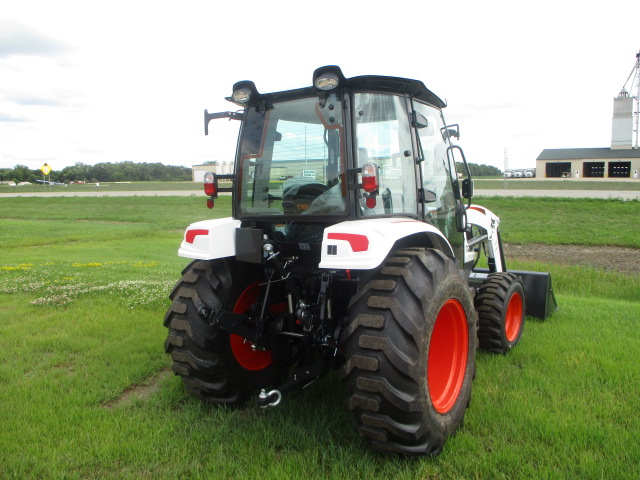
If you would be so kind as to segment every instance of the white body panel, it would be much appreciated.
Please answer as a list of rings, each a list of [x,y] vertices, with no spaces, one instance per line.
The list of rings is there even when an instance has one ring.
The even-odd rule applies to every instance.
[[[498,227],[501,220],[495,214],[486,208],[476,205],[471,205],[466,212],[468,224],[478,227],[488,237],[485,241],[487,256],[495,259],[495,264],[497,271],[502,271],[503,260],[500,249],[500,243],[498,235]],[[470,248],[465,249],[465,262],[475,257],[474,246]]]
[[[230,217],[226,218],[202,221],[191,224],[186,230],[184,236],[183,241],[178,252],[178,256],[189,258],[207,260],[235,256],[236,252],[235,247],[235,242],[236,228],[240,227],[241,222]]]
[[[335,269],[372,269],[378,267],[387,256],[396,241],[414,234],[425,233],[438,236],[441,240],[442,244],[446,244],[451,252],[451,247],[446,239],[439,230],[429,224],[415,220],[404,218],[378,218],[365,220],[347,221],[327,227],[324,231],[321,254],[320,268]]]

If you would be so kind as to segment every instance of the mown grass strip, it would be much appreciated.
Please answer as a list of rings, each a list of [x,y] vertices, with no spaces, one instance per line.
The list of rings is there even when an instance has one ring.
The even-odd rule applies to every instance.
[[[564,180],[514,179],[474,179],[475,183],[475,188],[480,190],[485,189],[522,190],[567,190],[572,191],[579,190],[594,191],[598,190],[627,191],[640,191],[640,181],[635,180],[621,181],[587,181],[581,180],[577,181],[572,179]]]
[[[609,245],[640,248],[640,202],[608,199],[517,198],[513,197],[487,197],[477,201],[483,206],[487,207],[500,217],[500,228],[503,240],[508,243],[576,244],[581,245]]]
[[[512,243],[572,244],[591,245],[611,245],[640,248],[640,230],[637,225],[640,214],[640,202],[619,200],[542,198],[486,197],[477,202],[495,212],[501,219],[501,230],[504,241]],[[143,223],[152,231],[182,229],[191,222],[208,218],[218,218],[231,215],[231,198],[227,196],[218,198],[214,209],[206,210],[204,197],[159,197],[35,198],[1,198],[2,212],[0,216],[0,238],[10,238],[14,229],[2,220],[61,220],[70,222],[95,221],[122,223]],[[61,225],[61,230],[72,227]]]

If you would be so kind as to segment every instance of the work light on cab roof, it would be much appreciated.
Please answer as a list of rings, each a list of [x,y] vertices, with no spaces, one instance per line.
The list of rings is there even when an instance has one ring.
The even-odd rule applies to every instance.
[[[317,78],[315,81],[315,86],[319,89],[325,91],[334,89],[338,86],[339,82],[337,75],[333,73],[329,73]]]
[[[227,97],[226,99],[231,102],[243,107],[250,103],[252,99],[258,96],[257,89],[253,81],[244,80],[246,81],[241,81],[234,84],[231,97]]]
[[[314,73],[313,78],[313,85],[318,89],[324,91],[328,91],[336,89],[340,84],[344,78],[342,72],[338,66],[326,66],[317,69]]]

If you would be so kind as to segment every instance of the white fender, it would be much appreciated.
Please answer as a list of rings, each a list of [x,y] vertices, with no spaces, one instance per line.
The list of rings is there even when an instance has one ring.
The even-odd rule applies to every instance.
[[[440,241],[438,247],[445,251],[447,247],[451,255],[453,251],[447,240],[438,229],[427,223],[406,218],[377,218],[371,219],[341,222],[326,228],[324,232],[322,244],[320,268],[335,269],[373,269],[380,265],[387,256],[395,242],[408,236],[419,233],[425,233],[436,236]]]
[[[488,256],[495,259],[496,268],[501,272],[502,266],[502,258],[500,250],[500,240],[498,236],[498,227],[501,220],[496,215],[487,208],[477,205],[472,204],[466,211],[467,223],[478,227],[483,233],[487,235],[485,242],[487,246]],[[465,254],[472,255],[476,255],[472,250],[467,250]]]
[[[177,254],[181,257],[206,260],[235,256],[236,252],[235,245],[236,228],[240,228],[241,222],[230,217],[218,219],[201,221],[192,224],[186,229],[183,241]]]

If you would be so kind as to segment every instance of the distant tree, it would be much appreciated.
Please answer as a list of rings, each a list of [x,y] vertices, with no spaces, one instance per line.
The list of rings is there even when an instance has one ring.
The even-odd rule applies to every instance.
[[[165,165],[161,163],[135,163],[130,160],[116,163],[98,163],[93,166],[78,162],[73,165],[65,167],[61,170],[53,172],[51,179],[60,182],[88,181],[96,182],[133,181],[190,181],[192,177],[192,172],[190,167]],[[0,180],[5,181],[13,180],[17,183],[27,181],[32,183],[43,177],[42,172],[38,169],[33,170],[23,165],[17,165],[12,168],[6,168],[0,169]]]
[[[482,177],[497,176],[501,178],[502,174],[501,170],[493,166],[482,164],[480,165],[472,163],[468,163],[470,173],[472,177]],[[464,166],[461,162],[456,162],[456,168],[457,172],[462,173],[466,173]]]
[[[0,180],[7,181],[13,181],[17,183],[22,182],[29,182],[34,183],[38,179],[42,179],[42,172],[38,170],[33,170],[28,167],[24,165],[17,165],[10,169],[0,169]]]
[[[64,168],[60,173],[61,180],[66,182],[79,181],[107,182],[120,181],[186,181],[191,180],[191,169],[187,167],[177,166],[169,166],[158,163],[135,163],[131,161],[125,161],[116,163],[100,163],[90,166],[80,163]]]

